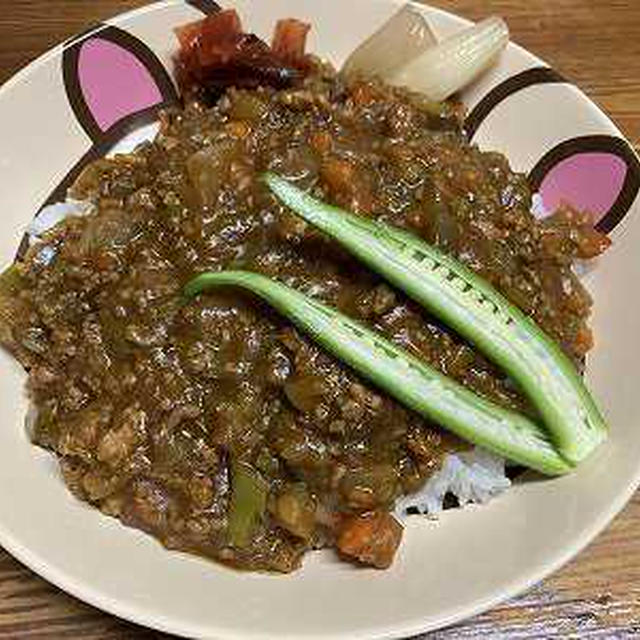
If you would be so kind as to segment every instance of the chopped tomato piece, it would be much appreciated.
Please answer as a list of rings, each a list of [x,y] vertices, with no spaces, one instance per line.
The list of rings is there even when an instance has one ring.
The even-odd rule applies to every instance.
[[[611,239],[607,236],[594,228],[583,224],[580,228],[580,236],[577,244],[578,252],[578,257],[584,259],[589,259],[594,258],[601,254],[611,246]]]
[[[321,176],[328,185],[338,204],[357,213],[370,214],[373,207],[373,198],[370,185],[363,174],[354,163],[337,157],[329,157],[321,166]]]
[[[379,92],[377,92],[371,84],[362,82],[357,84],[356,84],[351,93],[352,98],[355,104],[359,106],[365,106],[374,103],[379,97]]]
[[[402,537],[403,527],[394,517],[385,512],[367,512],[345,519],[340,527],[337,543],[337,547],[340,552],[364,564],[373,566],[380,569],[388,568],[392,563]]]
[[[312,148],[318,153],[323,154],[331,150],[332,144],[332,139],[329,133],[324,131],[320,131],[311,135],[309,142]]]
[[[225,10],[198,21],[193,22],[174,29],[183,50],[208,49],[212,50],[236,41],[242,33],[242,27],[240,19],[235,10]]]
[[[337,192],[347,192],[351,190],[356,176],[356,168],[353,163],[334,157],[326,160],[323,164],[321,170],[322,177],[327,183],[331,190]]]
[[[308,69],[304,57],[305,40],[309,26],[296,20],[284,20],[279,23],[274,41],[279,50],[273,49],[255,35],[243,32],[240,19],[234,10],[226,10],[176,29],[181,48],[176,59],[176,72],[181,89],[186,96],[194,96],[209,104],[215,103],[225,89],[231,86],[254,89],[259,86],[271,86],[279,89],[291,86],[303,78]]]
[[[192,47],[202,32],[202,28],[203,20],[198,20],[173,29],[180,44],[183,49],[188,49]]]
[[[286,62],[293,63],[301,60],[304,56],[305,52],[307,35],[311,27],[310,25],[296,19],[284,19],[277,22],[271,47],[273,52],[282,60]]]
[[[593,332],[586,326],[579,329],[575,337],[574,346],[576,353],[582,356],[586,355],[594,346]]]

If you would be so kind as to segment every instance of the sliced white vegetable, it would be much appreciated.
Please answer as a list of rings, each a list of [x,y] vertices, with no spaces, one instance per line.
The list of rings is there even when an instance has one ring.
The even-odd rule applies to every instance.
[[[349,75],[358,74],[370,77],[376,76],[384,80],[395,70],[423,53],[429,48],[435,45],[437,41],[426,19],[414,6],[406,4],[397,12],[377,31],[360,45],[348,58],[341,69],[343,73]]]
[[[500,17],[492,17],[462,31],[424,52],[397,69],[385,79],[389,83],[396,86],[403,86],[424,94],[430,100],[441,102],[469,84],[494,63],[509,41],[509,32],[506,23]]]

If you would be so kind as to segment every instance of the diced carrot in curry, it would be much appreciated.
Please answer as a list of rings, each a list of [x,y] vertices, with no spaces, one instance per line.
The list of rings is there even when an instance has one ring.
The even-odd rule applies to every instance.
[[[381,512],[367,512],[346,519],[341,526],[337,543],[338,550],[343,554],[353,558],[364,564],[373,566],[380,569],[388,568],[392,563],[397,549],[401,540],[403,529],[401,524],[389,513]]]

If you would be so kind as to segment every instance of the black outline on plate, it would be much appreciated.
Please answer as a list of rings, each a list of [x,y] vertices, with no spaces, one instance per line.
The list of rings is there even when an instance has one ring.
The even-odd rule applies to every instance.
[[[102,25],[88,31],[74,39],[65,47],[62,60],[64,82],[68,100],[75,114],[78,121],[94,143],[102,142],[103,138],[111,136],[111,131],[120,123],[116,123],[106,131],[102,130],[97,123],[85,100],[78,73],[78,62],[81,49],[86,42],[94,38],[109,41],[129,52],[141,62],[152,77],[162,96],[162,102],[154,107],[159,109],[178,102],[178,96],[175,86],[168,73],[160,61],[149,47],[129,33],[111,25]]]
[[[497,106],[510,96],[530,86],[541,84],[550,84],[567,83],[568,81],[557,72],[549,67],[535,67],[519,73],[498,84],[483,97],[470,112],[465,121],[464,130],[469,141],[471,141],[486,118]]]
[[[116,144],[130,133],[157,120],[158,111],[163,106],[155,105],[144,110],[131,115],[119,121],[108,130],[108,135],[91,147],[68,173],[59,185],[54,189],[41,208],[64,200],[69,189],[86,166],[95,160],[105,156]]]
[[[212,0],[186,0],[186,3],[200,11],[206,15],[212,15],[220,11],[221,7],[217,3]]]
[[[180,100],[177,90],[168,72],[150,48],[132,35],[114,26],[101,24],[93,27],[67,41],[62,57],[62,69],[67,98],[78,121],[93,143],[91,147],[68,172],[39,208],[38,213],[47,206],[64,200],[69,189],[87,165],[104,156],[122,139],[132,131],[156,121],[159,113],[162,109],[178,104]],[[161,94],[162,100],[157,104],[122,118],[105,131],[99,127],[87,105],[82,92],[77,71],[80,48],[85,42],[94,37],[110,41],[130,52],[143,64],[154,80]],[[27,236],[24,235],[15,260],[22,259],[29,245]]]
[[[65,201],[69,189],[80,175],[87,165],[105,156],[116,144],[130,133],[144,126],[157,121],[158,117],[158,111],[162,105],[156,105],[147,109],[134,114],[119,121],[108,130],[109,135],[91,147],[72,168],[50,194],[47,199],[41,206],[34,218],[38,216],[42,209],[49,205]],[[29,245],[26,233],[18,249],[16,260],[22,259]]]
[[[158,113],[161,109],[180,103],[180,98],[173,82],[165,67],[149,47],[131,34],[112,25],[98,23],[69,38],[63,43],[62,66],[63,78],[68,101],[78,122],[94,144],[69,171],[40,207],[36,216],[45,207],[65,199],[69,189],[87,165],[104,156],[119,141],[132,131],[156,121]],[[85,101],[78,74],[78,63],[81,46],[88,40],[95,37],[110,41],[130,52],[143,64],[154,80],[161,93],[162,101],[142,111],[127,116],[115,123],[106,132],[100,128]],[[214,0],[185,0],[186,3],[206,15],[212,15],[222,9]],[[28,235],[24,234],[15,259],[21,261],[29,247]]]
[[[604,233],[609,233],[619,224],[631,207],[640,190],[640,160],[628,142],[622,138],[606,135],[590,135],[573,138],[565,141],[556,146],[544,155],[530,172],[528,178],[532,191],[537,192],[548,173],[559,163],[572,156],[590,152],[605,152],[616,156],[623,160],[628,168],[622,188],[615,202],[609,210],[596,225],[596,229]]]

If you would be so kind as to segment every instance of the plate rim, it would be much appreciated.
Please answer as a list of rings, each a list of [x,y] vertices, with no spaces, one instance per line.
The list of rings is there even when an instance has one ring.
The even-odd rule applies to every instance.
[[[513,580],[500,592],[466,606],[461,605],[432,621],[413,619],[378,628],[372,633],[368,628],[356,633],[350,632],[279,636],[283,638],[303,637],[307,640],[325,640],[362,639],[387,640],[423,634],[447,627],[485,612],[522,593],[556,572],[581,553],[622,511],[640,486],[640,464],[626,487],[606,509],[569,544],[565,545],[544,563]],[[115,617],[152,629],[183,637],[206,638],[220,640],[240,636],[249,640],[271,640],[274,634],[248,631],[235,632],[229,628],[214,628],[210,625],[177,621],[170,616],[145,613],[145,609],[110,596],[93,587],[90,582],[75,579],[62,569],[52,566],[42,554],[34,552],[8,532],[0,520],[0,546],[37,575],[84,603]],[[63,52],[68,43],[80,35],[76,34],[66,40],[53,46],[20,68],[0,86],[0,101],[16,86],[28,81],[39,68]],[[117,14],[105,20],[106,25],[116,25],[171,6],[185,4],[185,0],[157,0],[144,6]],[[580,95],[630,146],[635,152],[635,148],[613,119],[578,86],[570,84]],[[469,20],[449,11],[415,0],[410,1],[413,6],[471,25]],[[537,64],[548,66],[545,61],[511,39],[508,45]],[[84,34],[98,33],[106,27],[101,23]],[[403,0],[376,0],[391,5],[404,4]]]

